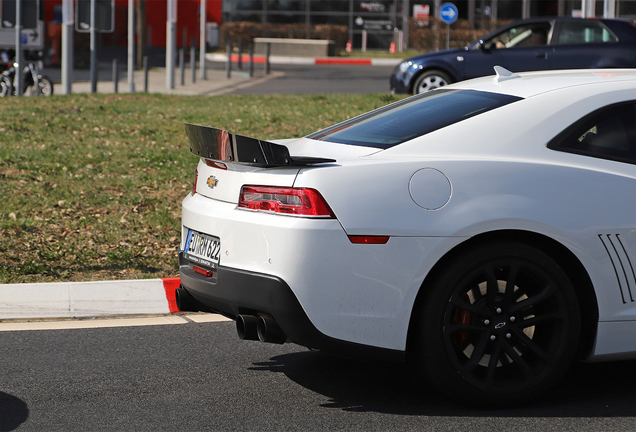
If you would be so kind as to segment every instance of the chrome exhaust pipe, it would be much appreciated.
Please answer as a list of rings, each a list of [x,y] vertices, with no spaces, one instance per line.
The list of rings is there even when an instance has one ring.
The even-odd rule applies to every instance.
[[[238,336],[241,340],[259,340],[257,328],[258,317],[251,315],[238,315],[236,318],[236,328]]]
[[[263,342],[266,342],[280,344],[284,344],[287,340],[287,336],[283,332],[274,319],[270,317],[262,317],[262,316],[258,318],[257,329],[258,339]]]
[[[181,286],[175,290],[175,297],[178,310],[182,312],[197,312],[201,311],[201,310],[196,300]]]

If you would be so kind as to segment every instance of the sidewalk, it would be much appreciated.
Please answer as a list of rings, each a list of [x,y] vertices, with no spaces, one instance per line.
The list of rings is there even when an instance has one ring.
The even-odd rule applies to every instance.
[[[155,93],[189,95],[205,95],[212,96],[226,93],[267,80],[283,76],[283,72],[273,71],[267,76],[262,70],[255,71],[254,76],[250,79],[245,66],[242,71],[237,71],[234,64],[230,79],[227,78],[225,70],[208,68],[206,72],[206,79],[202,81],[198,68],[195,72],[195,81],[192,83],[192,74],[189,66],[184,69],[184,78],[182,86],[180,69],[176,68],[175,72],[173,89],[168,88],[166,68],[153,68],[148,71],[148,92]],[[112,64],[100,62],[98,71],[97,86],[97,93],[114,93],[115,87],[112,77]],[[87,93],[91,91],[90,70],[73,70],[71,93]],[[58,95],[63,94],[63,88],[61,82],[61,69],[44,68],[43,74],[47,75],[54,83],[54,94]],[[129,93],[129,84],[125,66],[119,65],[117,93]],[[134,71],[134,92],[144,92],[144,70]]]

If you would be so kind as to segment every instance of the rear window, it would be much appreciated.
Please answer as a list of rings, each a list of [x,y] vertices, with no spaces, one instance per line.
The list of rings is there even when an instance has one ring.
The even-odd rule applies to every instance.
[[[494,109],[522,99],[520,97],[473,90],[459,90],[440,89],[411,97],[362,115],[307,136],[309,138],[322,141],[385,149]]]

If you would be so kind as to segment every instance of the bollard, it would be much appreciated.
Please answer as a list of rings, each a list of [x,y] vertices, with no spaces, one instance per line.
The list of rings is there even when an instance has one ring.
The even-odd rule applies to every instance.
[[[116,58],[112,60],[112,65],[113,85],[113,91],[114,93],[118,93],[118,80],[119,82],[118,75],[118,62]]]
[[[185,63],[184,56],[184,50],[182,47],[179,51],[179,58],[180,78],[180,83],[182,86],[185,84],[185,80],[184,73],[185,75],[185,70],[184,61]]]
[[[149,71],[148,62],[148,57],[144,55],[143,59],[144,79],[144,92],[147,93],[148,91],[148,75]]]
[[[265,74],[270,74],[270,43],[266,43],[265,50]]]
[[[226,48],[227,52],[226,74],[226,78],[229,79],[231,78],[231,61],[232,45],[228,43]]]
[[[238,42],[238,69],[241,70],[242,70],[242,40],[241,38]]]
[[[194,39],[190,48],[190,59],[191,75],[191,79],[192,83],[196,83],[196,52],[194,44]]]
[[[253,77],[254,69],[254,49],[253,44],[250,44],[249,47],[249,77],[251,78]]]

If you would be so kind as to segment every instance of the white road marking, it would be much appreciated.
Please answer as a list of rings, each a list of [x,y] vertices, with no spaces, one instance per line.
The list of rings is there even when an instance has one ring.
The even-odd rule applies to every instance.
[[[120,318],[122,317],[73,320],[37,321],[26,322],[22,321],[0,322],[0,331],[49,330],[79,329],[119,327],[185,324],[190,322],[199,323],[229,321],[229,319],[216,314],[203,314],[199,315],[188,315],[184,317],[173,315],[146,317]]]
[[[207,313],[208,314],[187,315],[186,318],[196,323],[221,322],[226,321],[231,321],[231,320],[221,315],[217,314]]]

